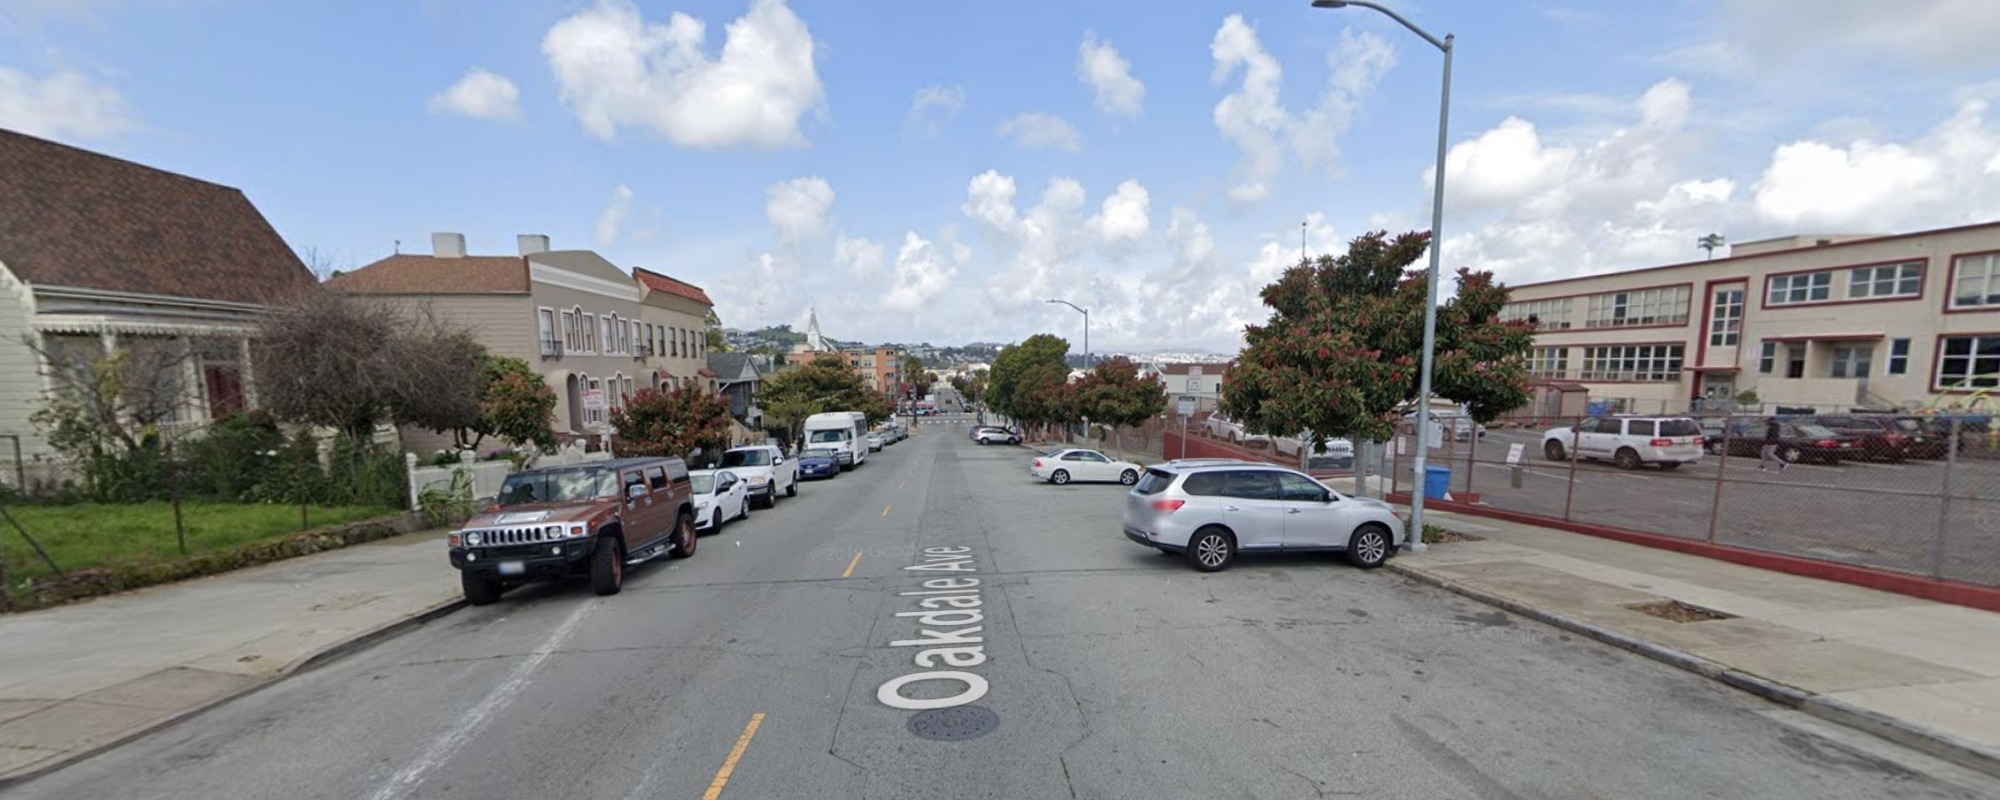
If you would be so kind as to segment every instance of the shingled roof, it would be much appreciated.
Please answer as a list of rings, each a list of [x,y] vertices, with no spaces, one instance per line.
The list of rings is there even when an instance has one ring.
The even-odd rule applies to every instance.
[[[347,294],[388,295],[472,294],[524,294],[530,292],[527,260],[519,256],[483,256],[441,257],[417,254],[397,254],[382,259],[353,271],[336,276],[328,281],[328,287]]]
[[[652,290],[659,291],[693,300],[707,306],[715,305],[704,290],[691,284],[642,268],[634,267],[633,272],[634,278]]]
[[[0,262],[17,277],[31,284],[258,304],[282,304],[312,289],[316,279],[242,191],[0,128]]]

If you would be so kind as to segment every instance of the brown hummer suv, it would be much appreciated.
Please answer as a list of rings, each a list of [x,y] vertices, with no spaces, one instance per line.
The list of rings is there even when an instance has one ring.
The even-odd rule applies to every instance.
[[[689,471],[683,459],[650,457],[594,462],[524,471],[507,476],[493,503],[449,536],[450,562],[460,573],[465,598],[474,606],[495,602],[506,589],[533,581],[587,574],[597,595],[611,595],[621,590],[625,568],[659,557],[686,558],[695,554],[697,542]]]

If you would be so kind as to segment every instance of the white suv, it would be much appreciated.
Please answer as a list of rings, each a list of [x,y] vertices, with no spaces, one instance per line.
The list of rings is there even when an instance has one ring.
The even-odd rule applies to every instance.
[[[1204,431],[1209,437],[1236,443],[1252,444],[1271,441],[1267,435],[1248,432],[1237,422],[1217,411],[1204,421]]]
[[[798,483],[798,467],[795,460],[786,458],[781,449],[772,445],[754,445],[729,449],[723,454],[719,468],[729,470],[746,482],[749,500],[766,508],[772,508],[777,504],[781,491],[784,497],[796,496]]]
[[[1569,460],[1572,456],[1578,459],[1607,459],[1624,469],[1637,469],[1646,464],[1656,464],[1663,469],[1671,470],[1700,460],[1704,451],[1704,434],[1698,423],[1690,417],[1593,417],[1582,420],[1577,426],[1553,428],[1544,433],[1542,444],[1544,456],[1551,461]]]
[[[1134,542],[1185,558],[1197,571],[1212,572],[1228,567],[1238,552],[1344,551],[1349,562],[1364,569],[1382,565],[1402,542],[1405,527],[1389,505],[1380,501],[1342,495],[1301,472],[1258,462],[1211,459],[1188,459],[1149,466],[1129,494],[1122,521],[1124,534]]]

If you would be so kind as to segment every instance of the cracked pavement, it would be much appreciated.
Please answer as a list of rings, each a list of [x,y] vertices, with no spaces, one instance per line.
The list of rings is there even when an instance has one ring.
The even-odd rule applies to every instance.
[[[926,421],[923,431],[835,480],[802,484],[800,495],[704,538],[695,559],[634,567],[622,595],[595,599],[581,582],[514,590],[499,604],[460,612],[7,792],[16,798],[285,798],[702,797],[756,714],[763,714],[719,796],[729,798],[1659,797],[1935,798],[2000,796],[1994,784],[1892,747],[1822,735],[1790,714],[1732,689],[1381,571],[1361,573],[1327,556],[1250,558],[1210,576],[1127,541],[1118,531],[1123,486],[1048,486],[1029,479],[1024,448],[972,446],[961,426]],[[911,592],[944,573],[909,571],[928,547],[967,547],[981,585],[984,664],[963,668],[986,679],[999,727],[976,739],[928,742],[905,728],[912,714],[878,702],[878,686],[914,671],[915,648],[889,645],[918,635]],[[944,693],[926,683],[903,692],[916,700]]]

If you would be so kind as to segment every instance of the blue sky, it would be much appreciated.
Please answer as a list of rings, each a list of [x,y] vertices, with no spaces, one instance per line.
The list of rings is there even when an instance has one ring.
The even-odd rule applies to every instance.
[[[1307,2],[869,3],[821,0],[273,2],[249,0],[0,0],[0,124],[244,189],[295,247],[349,268],[402,248],[424,253],[432,231],[462,231],[476,253],[511,253],[514,233],[549,233],[558,247],[594,247],[619,263],[659,269],[708,287],[727,325],[800,324],[810,305],[833,337],[905,341],[1014,340],[1049,329],[1081,343],[1074,312],[1042,302],[1058,296],[1093,309],[1093,348],[1235,350],[1241,325],[1264,317],[1255,292],[1297,257],[1302,220],[1316,253],[1372,228],[1426,228],[1439,73],[1439,53],[1384,17],[1362,10],[1312,10]],[[1889,16],[1863,0],[1664,0],[1657,2],[1389,0],[1423,27],[1458,34],[1445,250],[1446,265],[1490,268],[1512,283],[1691,259],[1696,236],[1715,231],[1737,241],[1793,232],[1895,231],[2000,218],[2000,129],[1987,105],[2000,91],[2000,4],[1984,0],[1908,0]]]

